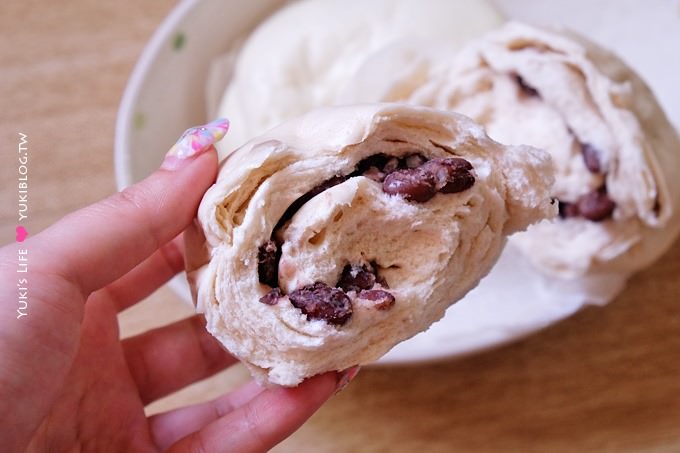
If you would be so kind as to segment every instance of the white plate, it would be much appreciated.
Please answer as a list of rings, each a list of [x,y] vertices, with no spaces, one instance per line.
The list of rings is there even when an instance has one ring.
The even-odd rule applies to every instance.
[[[224,54],[235,40],[249,31],[284,0],[264,0],[244,2],[220,0],[183,0],[161,25],[145,49],[130,78],[120,107],[116,131],[115,166],[118,187],[122,188],[143,178],[157,168],[165,152],[187,127],[205,122],[205,93],[210,66],[217,56]],[[569,288],[542,285],[541,281],[525,278],[534,271],[513,249],[507,249],[494,269],[475,290],[447,311],[446,316],[427,331],[398,345],[380,360],[378,364],[402,364],[436,360],[468,354],[497,346],[533,333],[574,313],[585,305],[584,298],[576,294],[556,305],[550,291],[562,291]],[[580,32],[619,54],[648,82],[676,126],[680,123],[680,90],[676,89],[680,74],[680,3],[668,0],[555,0],[548,2],[529,0],[496,0],[497,6],[510,18],[537,24],[566,26]],[[184,300],[191,300],[184,276],[178,276],[169,284]],[[534,284],[518,285],[517,276]],[[611,281],[612,289],[621,282]]]

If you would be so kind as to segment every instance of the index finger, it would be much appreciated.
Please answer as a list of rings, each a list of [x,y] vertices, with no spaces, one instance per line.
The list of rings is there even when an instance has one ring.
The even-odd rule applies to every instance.
[[[32,239],[36,267],[48,270],[50,274],[56,274],[75,284],[85,296],[124,275],[156,250],[179,234],[191,223],[204,192],[215,180],[217,169],[217,158],[213,143],[223,137],[227,126],[225,121],[215,126],[217,122],[187,131],[169,154],[161,168],[144,180],[117,193],[102,201],[68,215]]]

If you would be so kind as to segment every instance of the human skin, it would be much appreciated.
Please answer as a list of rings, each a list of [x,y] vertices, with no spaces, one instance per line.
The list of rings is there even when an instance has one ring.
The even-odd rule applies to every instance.
[[[341,386],[355,375],[357,370],[319,375],[294,388],[262,388],[252,381],[216,400],[149,417],[143,412],[146,404],[217,372],[237,362],[205,331],[203,318],[199,315],[123,340],[119,338],[117,313],[139,302],[184,268],[181,234],[192,222],[203,193],[215,180],[218,159],[212,143],[226,133],[226,121],[212,138],[194,137],[193,150],[179,141],[159,169],[143,181],[100,202],[70,214],[42,232],[22,242],[0,248],[0,292],[3,301],[0,321],[0,443],[5,451],[231,451],[266,451],[292,433]],[[20,249],[29,251],[29,270],[27,274],[28,304],[25,316],[17,317],[17,257]]]

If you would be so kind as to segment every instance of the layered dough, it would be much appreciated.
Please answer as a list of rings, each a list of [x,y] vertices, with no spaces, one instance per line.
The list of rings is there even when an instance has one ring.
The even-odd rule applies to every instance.
[[[483,124],[491,137],[507,144],[529,144],[549,151],[555,164],[556,182],[553,194],[560,202],[561,219],[533,226],[525,233],[515,235],[511,240],[541,271],[569,279],[619,275],[624,277],[654,261],[676,238],[679,227],[680,179],[675,174],[680,165],[680,140],[650,91],[640,78],[617,57],[580,37],[567,32],[548,31],[516,23],[509,23],[456,53],[446,47],[422,49],[407,45],[386,48],[358,72],[350,88],[342,95],[340,102],[402,101],[462,113]]]
[[[460,115],[405,105],[377,104],[319,109],[283,124],[250,141],[230,155],[222,165],[215,185],[209,189],[199,207],[197,226],[186,233],[187,270],[199,311],[206,313],[207,328],[233,354],[242,360],[260,382],[291,386],[312,375],[374,361],[399,342],[423,330],[443,316],[445,310],[478,283],[498,258],[507,236],[557,212],[549,193],[553,178],[548,154],[526,146],[503,146],[489,139],[478,125]],[[383,162],[401,162],[402,166],[432,165],[443,171],[442,162],[455,162],[465,184],[441,187],[417,201],[406,193],[388,193],[384,190],[402,190],[408,180],[380,183],[366,164],[378,155]],[[350,301],[351,311],[331,319],[318,318],[293,304],[296,295],[318,283]],[[371,269],[369,292],[358,289],[361,269]],[[274,255],[267,255],[268,245],[280,249],[273,275],[266,268]]]

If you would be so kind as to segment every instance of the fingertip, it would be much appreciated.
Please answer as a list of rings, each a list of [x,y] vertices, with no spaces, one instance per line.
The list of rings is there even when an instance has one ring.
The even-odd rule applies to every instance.
[[[359,372],[361,366],[357,365],[346,369],[342,371],[338,371],[336,374],[336,381],[337,379],[335,394],[339,393],[343,390],[352,382]]]
[[[200,126],[193,127],[184,132],[178,140],[170,149],[166,155],[161,168],[172,171],[180,169],[188,165],[199,156],[214,148],[214,144],[222,139],[229,129],[229,121],[224,118],[219,118],[211,122]]]
[[[171,154],[167,154],[164,158],[159,168],[160,171],[173,172],[179,171],[191,166],[202,165],[214,165],[215,169],[217,169],[217,151],[214,145],[210,145],[199,153],[195,155],[187,157],[181,157]]]
[[[304,405],[314,405],[318,407],[331,397],[337,390],[340,378],[337,372],[329,372],[311,377],[303,381],[296,387],[279,387],[282,391],[290,393],[295,398],[301,398]]]
[[[180,171],[171,171],[161,168],[143,180],[99,202],[82,209],[65,217],[35,237],[40,243],[35,248],[41,259],[35,262],[50,263],[52,272],[75,284],[81,293],[87,295],[118,279],[154,253],[161,246],[174,238],[189,226],[194,218],[203,195],[214,182],[217,174],[217,150],[212,146],[203,153],[191,159],[189,164]]]

